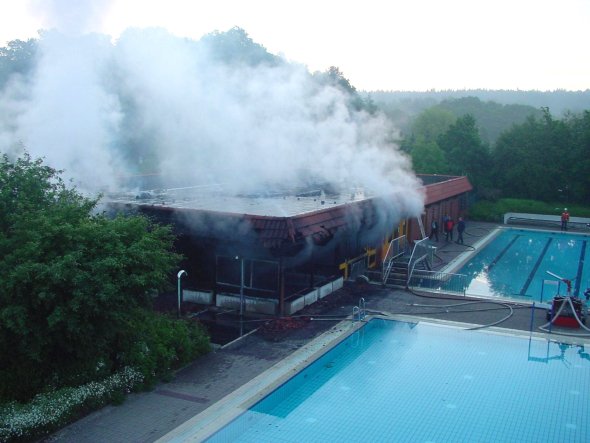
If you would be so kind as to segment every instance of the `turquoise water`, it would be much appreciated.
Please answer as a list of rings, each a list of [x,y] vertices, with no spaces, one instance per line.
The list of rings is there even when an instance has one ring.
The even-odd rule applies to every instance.
[[[590,442],[590,357],[583,347],[565,345],[547,341],[500,335],[482,331],[470,331],[425,323],[418,324],[383,320],[373,320],[364,327],[210,438],[208,442],[526,442]]]
[[[496,238],[455,273],[468,275],[469,282],[466,293],[470,295],[508,297],[519,300],[548,302],[558,291],[563,295],[567,294],[564,283],[559,283],[559,288],[550,282],[556,283],[560,280],[546,272],[549,271],[563,278],[572,280],[572,295],[583,297],[584,292],[590,285],[590,247],[588,247],[590,236],[545,231],[547,232],[513,229],[502,230]]]

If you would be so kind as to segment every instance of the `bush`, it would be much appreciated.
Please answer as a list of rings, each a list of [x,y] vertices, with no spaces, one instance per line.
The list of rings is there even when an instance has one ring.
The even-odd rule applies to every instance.
[[[161,226],[142,216],[108,218],[106,213],[96,213],[97,200],[88,199],[63,181],[59,172],[26,154],[13,162],[5,154],[0,156],[0,357],[0,403],[10,401],[26,402],[49,386],[53,389],[79,385],[102,378],[121,368],[111,357],[118,352],[117,337],[136,332],[123,330],[133,308],[151,309],[151,292],[169,288],[171,276],[182,257],[173,252],[174,235],[170,226]]]
[[[164,378],[169,378],[171,372],[193,360],[198,356],[210,352],[210,345],[209,338],[204,328],[198,322],[174,319],[162,314],[141,310],[130,321],[128,330],[134,331],[133,335],[126,337],[130,342],[128,346],[122,346],[129,351],[120,354],[120,365],[125,366],[132,366],[142,373],[146,389],[150,387],[158,380]]]
[[[63,388],[56,391],[40,394],[34,397],[32,401],[24,405],[13,402],[3,405],[0,409],[0,441],[4,442],[13,441],[30,441],[50,433],[83,415],[91,411],[102,407],[110,402],[120,404],[125,395],[132,391],[143,382],[143,374],[127,366],[121,371],[99,382],[93,382],[74,388]]]
[[[78,387],[66,387],[37,395],[27,404],[11,402],[0,407],[0,442],[11,441],[29,441],[57,430],[87,413],[100,408],[109,403],[117,405],[123,402],[126,395],[133,390],[150,388],[160,379],[170,379],[173,370],[177,369],[210,350],[210,340],[202,325],[193,321],[178,320],[144,309],[130,310],[127,320],[128,326],[119,338],[117,355],[116,359],[121,366],[121,371],[98,382],[90,382]]]

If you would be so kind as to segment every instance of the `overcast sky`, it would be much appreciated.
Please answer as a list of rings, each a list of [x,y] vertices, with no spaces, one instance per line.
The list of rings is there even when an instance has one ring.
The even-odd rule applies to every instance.
[[[270,52],[307,66],[311,72],[337,66],[356,88],[363,90],[493,89],[584,90],[590,88],[590,0],[497,0],[484,2],[475,0],[296,0],[0,0],[0,43],[3,47],[10,40],[37,37],[37,30],[56,28],[65,32],[101,32],[116,38],[127,27],[162,27],[177,35],[196,39],[215,30],[225,31],[235,26],[243,28],[254,41],[264,46]]]

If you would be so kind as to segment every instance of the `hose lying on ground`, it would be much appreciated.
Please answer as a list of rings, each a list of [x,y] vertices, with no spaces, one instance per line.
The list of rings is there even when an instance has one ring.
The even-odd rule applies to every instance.
[[[480,300],[482,301],[476,301],[462,302],[454,304],[444,305],[418,304],[412,304],[409,306],[425,307],[444,308],[444,311],[427,312],[422,314],[456,313],[475,312],[480,312],[496,310],[503,308],[509,308],[509,314],[499,320],[492,323],[466,328],[468,330],[474,330],[494,326],[503,322],[510,318],[513,315],[514,311],[510,304],[498,302]],[[497,305],[497,308],[477,309],[449,310],[448,308],[478,304],[483,304],[481,303]]]

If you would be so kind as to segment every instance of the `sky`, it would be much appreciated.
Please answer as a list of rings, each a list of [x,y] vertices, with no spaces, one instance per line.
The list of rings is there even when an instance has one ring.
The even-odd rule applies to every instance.
[[[80,33],[95,32],[109,35],[114,41],[127,28],[163,27],[172,34],[197,40],[212,31],[226,31],[236,26],[245,30],[251,38],[272,53],[306,66],[309,71],[324,71],[336,65],[356,89],[368,91],[384,90],[415,91],[460,89],[585,90],[590,88],[590,59],[587,46],[590,41],[590,0],[498,0],[490,1],[458,0],[364,0],[360,1],[334,0],[301,0],[295,1],[258,0],[84,0],[0,0],[0,44],[5,45],[9,40],[37,37],[40,28]]]

